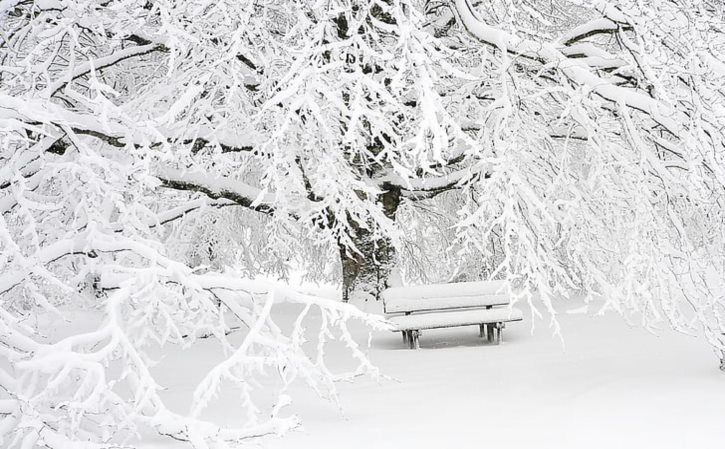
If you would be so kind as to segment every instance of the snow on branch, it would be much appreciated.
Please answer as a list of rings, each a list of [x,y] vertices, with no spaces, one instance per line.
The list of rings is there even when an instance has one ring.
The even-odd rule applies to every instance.
[[[242,182],[226,177],[212,177],[208,173],[194,172],[188,172],[168,167],[161,167],[156,173],[163,186],[171,189],[193,191],[203,193],[213,199],[226,199],[253,210],[269,214],[274,211],[273,205],[275,200],[274,195],[265,193],[258,189]]]
[[[161,434],[187,441],[199,448],[224,443],[233,443],[268,434],[281,434],[297,426],[297,417],[281,415],[284,405],[289,402],[285,389],[298,378],[326,397],[335,398],[334,380],[348,375],[335,374],[326,366],[324,355],[325,339],[335,337],[348,347],[359,364],[349,375],[367,374],[377,376],[377,371],[346,329],[345,321],[359,320],[376,329],[388,329],[384,321],[337,301],[300,294],[291,289],[245,279],[236,274],[198,275],[191,268],[170,259],[147,245],[115,235],[107,235],[90,228],[73,239],[58,242],[34,257],[37,262],[49,267],[80,254],[105,261],[94,268],[99,278],[97,287],[103,292],[97,299],[104,318],[95,329],[47,342],[7,307],[0,309],[1,348],[12,362],[11,372],[0,372],[0,384],[8,395],[0,412],[4,431],[1,437],[12,446],[20,440],[55,448],[65,448],[77,441],[88,441],[87,447],[99,447],[141,426],[150,426]],[[188,416],[169,410],[160,394],[162,389],[151,368],[153,364],[145,349],[151,341],[163,347],[174,345],[191,346],[198,335],[214,334],[222,346],[234,350],[210,371],[196,389],[192,411]],[[216,395],[223,380],[231,381],[239,388],[248,423],[236,428],[222,428],[197,417]],[[257,404],[250,396],[258,378],[266,376],[267,368],[280,375],[278,397],[268,419],[257,421]],[[285,333],[275,324],[277,307],[287,301],[305,306],[304,313],[298,317],[290,334]],[[20,282],[15,274],[3,274],[2,283],[17,291],[38,291],[31,272],[26,272]],[[313,323],[321,316],[317,354],[313,356],[301,346],[314,324],[307,323],[307,316]],[[225,329],[242,325],[244,340],[236,347],[226,338]],[[119,262],[138,256],[144,261],[128,267]],[[48,313],[63,314],[57,308],[47,308]],[[94,419],[99,413],[106,417],[100,423]],[[124,366],[122,373],[108,366]],[[94,428],[106,436],[98,440]],[[125,385],[123,395],[116,387],[120,384]],[[50,318],[41,313],[40,320]]]
[[[604,308],[638,317],[646,327],[663,321],[684,332],[703,336],[715,349],[724,350],[725,208],[725,95],[721,17],[705,6],[658,0],[627,9],[628,2],[556,2],[562,17],[542,15],[525,2],[446,2],[394,1],[334,0],[325,9],[304,1],[258,2],[254,0],[110,3],[41,1],[1,2],[0,83],[0,357],[10,363],[0,365],[0,447],[120,447],[151,431],[189,442],[198,448],[225,447],[250,437],[289,430],[299,422],[285,411],[291,382],[304,381],[322,396],[335,400],[335,381],[377,372],[348,330],[353,322],[384,330],[385,323],[344,303],[253,280],[260,275],[283,278],[299,266],[315,279],[338,283],[351,291],[383,287],[394,264],[401,264],[415,280],[503,279],[536,316],[547,310],[557,331],[553,298],[580,292]],[[223,353],[193,390],[189,414],[168,406],[154,358],[161,351],[193,350],[202,341]],[[236,428],[224,428],[203,418],[223,385],[233,385],[245,418]],[[338,373],[327,363],[326,352],[345,347],[353,366]]]
[[[567,46],[570,46],[575,43],[580,41],[599,34],[612,33],[620,29],[622,25],[604,17],[594,19],[584,24],[578,26],[565,33],[557,40]]]
[[[642,92],[618,86],[594,73],[584,60],[569,58],[552,43],[534,41],[519,37],[491,26],[480,20],[470,4],[470,0],[455,0],[455,6],[462,23],[470,33],[482,42],[496,47],[504,51],[542,61],[542,63],[552,67],[564,74],[569,80],[577,85],[586,87],[601,97],[616,104],[622,104],[647,114],[658,124],[674,136],[683,138],[686,132],[685,125],[688,121],[688,117],[671,106],[657,100]]]
[[[163,46],[152,44],[147,44],[134,47],[129,47],[118,51],[110,55],[88,61],[80,65],[67,75],[69,79],[61,79],[48,86],[48,90],[52,96],[65,87],[68,83],[93,71],[100,70],[111,66],[129,58],[146,55],[152,52],[166,50]]]

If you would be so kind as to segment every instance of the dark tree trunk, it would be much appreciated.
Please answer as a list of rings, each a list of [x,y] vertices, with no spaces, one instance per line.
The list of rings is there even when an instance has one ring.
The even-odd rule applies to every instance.
[[[339,250],[342,269],[343,301],[347,302],[355,290],[365,293],[379,299],[381,291],[388,287],[388,278],[395,261],[395,249],[388,238],[376,236],[367,229],[353,225],[354,233],[351,237],[359,253],[340,245]],[[379,198],[385,214],[389,218],[394,220],[400,201],[400,189],[393,186],[387,185],[386,190]]]

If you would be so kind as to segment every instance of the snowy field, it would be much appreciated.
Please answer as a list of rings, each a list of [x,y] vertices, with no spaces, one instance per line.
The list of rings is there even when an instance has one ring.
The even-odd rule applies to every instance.
[[[489,449],[725,449],[725,0],[343,0],[321,1],[289,0],[0,0],[0,449]],[[551,297],[570,291],[605,296],[610,310],[670,319],[655,333],[613,314],[601,317],[578,301],[551,305]],[[478,338],[478,327],[426,330],[449,324],[516,321],[498,346]],[[538,307],[556,310],[564,337],[552,331],[550,315],[534,320],[525,303],[503,310],[508,298],[538,296]],[[383,318],[381,302],[353,302],[364,297],[387,297],[387,306],[404,314],[411,303],[433,313]],[[409,350],[388,325],[405,330],[419,350]],[[505,288],[484,289],[466,282],[480,279]],[[408,288],[401,281],[447,283]],[[336,287],[299,285],[298,277]],[[409,296],[383,290],[402,285]],[[677,334],[672,329],[686,329],[698,336]]]
[[[725,374],[717,370],[717,360],[705,342],[664,329],[654,335],[636,326],[630,326],[614,313],[600,317],[565,312],[581,308],[569,303],[560,305],[564,344],[552,335],[545,322],[538,320],[533,334],[528,310],[524,322],[508,324],[502,346],[490,345],[478,337],[476,327],[424,331],[420,351],[405,349],[399,334],[380,332],[372,335],[370,357],[388,379],[377,381],[365,378],[339,385],[341,412],[335,404],[321,399],[300,384],[290,392],[295,401],[288,411],[301,415],[304,427],[282,438],[269,438],[256,442],[261,447],[276,449],[463,448],[485,447],[554,449],[611,448],[725,448]],[[167,355],[158,368],[165,385],[179,397],[169,396],[170,403],[183,410],[196,381],[215,357],[202,343],[193,354]],[[230,390],[211,407],[208,416],[222,423],[234,424],[237,396]],[[144,448],[184,447],[159,437],[148,437]],[[328,354],[334,365],[344,366],[344,348]],[[276,318],[279,322],[292,321],[295,310],[287,307]],[[371,312],[381,312],[379,303],[360,304]],[[364,329],[351,328],[363,343],[368,337]]]

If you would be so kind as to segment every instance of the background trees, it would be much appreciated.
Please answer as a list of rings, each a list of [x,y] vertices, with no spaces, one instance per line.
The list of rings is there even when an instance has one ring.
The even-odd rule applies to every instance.
[[[16,438],[39,437],[60,448],[65,438],[86,438],[76,427],[64,427],[58,396],[35,396],[48,382],[60,385],[82,370],[73,405],[80,423],[91,395],[99,408],[121,407],[118,416],[153,416],[160,432],[197,441],[212,441],[216,428],[192,435],[180,428],[170,429],[145,367],[142,348],[146,337],[182,343],[184,335],[210,332],[221,337],[228,326],[219,322],[218,302],[249,326],[245,356],[233,360],[243,366],[249,355],[271,350],[282,361],[307,368],[310,379],[331,379],[299,349],[299,341],[279,333],[266,312],[276,297],[319,306],[334,324],[347,315],[380,324],[350,308],[289,292],[270,297],[267,286],[239,280],[262,273],[285,275],[291,266],[304,266],[310,276],[341,282],[345,300],[353,290],[373,296],[383,288],[393,263],[399,264],[409,279],[506,277],[520,299],[553,312],[550,298],[576,290],[605,298],[607,308],[638,314],[646,324],[665,319],[677,329],[704,335],[714,347],[723,349],[723,131],[725,66],[722,5],[718,2],[541,1],[450,2],[396,1],[72,2],[14,1],[1,3],[0,82],[0,166],[2,349],[13,365],[0,372],[9,401],[0,408]],[[80,364],[50,363],[45,352],[53,351],[23,319],[36,308],[51,310],[80,303],[101,304],[107,317],[96,332],[63,340],[64,353]],[[133,367],[126,377],[147,401],[114,397],[102,364],[120,358]],[[18,407],[41,418],[16,423]],[[286,428],[291,423],[275,421],[265,431]],[[235,440],[256,430],[225,434]],[[242,382],[247,372],[242,369],[233,376]],[[214,391],[213,381],[199,391]]]

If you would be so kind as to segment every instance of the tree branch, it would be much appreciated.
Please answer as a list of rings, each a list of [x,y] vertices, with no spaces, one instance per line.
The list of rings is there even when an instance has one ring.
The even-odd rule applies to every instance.
[[[639,91],[618,86],[592,72],[590,67],[585,62],[575,58],[569,58],[553,44],[524,39],[490,26],[478,18],[468,0],[453,0],[456,13],[466,30],[475,38],[485,44],[494,46],[506,52],[518,55],[525,55],[533,59],[539,60],[554,67],[576,86],[585,86],[598,96],[616,104],[622,104],[646,114],[656,123],[674,136],[681,137],[684,132],[682,123],[688,123],[683,114]]]
[[[562,45],[569,46],[580,41],[599,34],[612,34],[620,30],[631,30],[632,28],[628,25],[616,22],[606,17],[598,18],[576,27],[563,35],[558,40],[564,44]]]
[[[226,199],[252,210],[272,215],[274,211],[272,204],[274,200],[274,195],[265,194],[259,189],[234,179],[223,176],[211,178],[209,173],[199,172],[187,172],[167,167],[157,170],[156,176],[161,182],[164,187],[172,189],[190,191],[202,193],[215,200]]]
[[[126,59],[143,55],[158,51],[166,51],[166,46],[155,44],[149,44],[145,45],[130,47],[116,52],[110,55],[86,62],[77,67],[70,76],[65,79],[59,80],[47,87],[53,96],[70,82],[89,73],[93,70],[101,70],[116,64]]]

